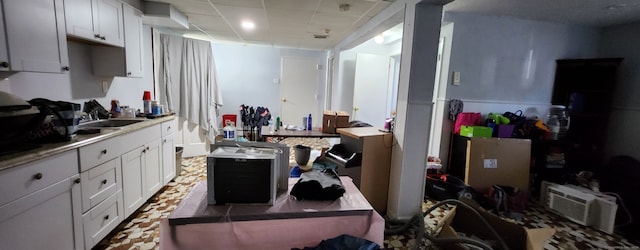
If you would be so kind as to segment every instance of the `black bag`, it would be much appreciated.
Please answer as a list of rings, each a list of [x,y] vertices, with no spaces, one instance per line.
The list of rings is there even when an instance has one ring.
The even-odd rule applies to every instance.
[[[67,141],[71,140],[72,136],[75,132],[73,128],[79,124],[79,117],[74,114],[80,111],[80,104],[62,101],[53,101],[42,98],[36,98],[28,101],[31,105],[38,107],[40,113],[48,117],[39,129],[36,129],[30,132],[29,139],[30,141],[43,142],[52,142]]]
[[[328,200],[332,201],[340,198],[346,191],[339,177],[335,171],[330,169],[319,170],[315,169],[308,172],[302,173],[300,178],[296,184],[292,188],[290,194],[298,200]]]

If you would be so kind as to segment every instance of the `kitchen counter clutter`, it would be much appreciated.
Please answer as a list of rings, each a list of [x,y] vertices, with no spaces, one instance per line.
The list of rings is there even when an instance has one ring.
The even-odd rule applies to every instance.
[[[148,119],[140,118],[145,121],[118,128],[111,128],[101,129],[99,133],[91,134],[81,134],[81,132],[77,135],[71,141],[63,142],[42,144],[40,147],[27,151],[19,152],[0,156],[0,171],[11,168],[40,159],[70,150],[76,149],[80,147],[128,133],[150,126],[173,120],[176,116],[167,116],[154,119]]]
[[[0,204],[0,242],[13,249],[90,249],[112,231],[120,223],[137,210],[176,175],[173,135],[177,129],[177,121],[173,115],[154,119],[114,119],[89,122],[80,126],[80,130],[87,129],[94,133],[76,135],[71,141],[47,144],[37,148],[0,157]]]

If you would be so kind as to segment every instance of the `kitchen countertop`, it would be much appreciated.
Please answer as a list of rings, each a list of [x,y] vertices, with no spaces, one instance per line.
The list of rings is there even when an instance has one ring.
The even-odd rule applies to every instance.
[[[99,133],[91,134],[78,134],[72,139],[70,141],[54,143],[48,143],[40,144],[41,146],[34,149],[0,156],[0,171],[12,168],[24,164],[57,154],[101,141],[138,130],[147,127],[175,119],[175,115],[173,115],[151,119],[147,119],[143,122],[136,123],[126,126],[121,129],[101,129]]]

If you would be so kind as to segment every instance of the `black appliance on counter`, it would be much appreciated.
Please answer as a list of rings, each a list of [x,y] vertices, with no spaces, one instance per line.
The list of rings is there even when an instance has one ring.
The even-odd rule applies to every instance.
[[[0,91],[0,151],[4,152],[17,150],[26,139],[31,131],[41,126],[46,116],[35,106],[33,106],[28,102],[14,95]]]

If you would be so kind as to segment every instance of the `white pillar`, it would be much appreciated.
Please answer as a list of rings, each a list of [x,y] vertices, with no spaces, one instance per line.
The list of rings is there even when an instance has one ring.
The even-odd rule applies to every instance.
[[[397,105],[391,168],[388,207],[387,215],[393,219],[408,219],[416,213],[420,213],[424,192],[425,170],[427,158],[427,149],[433,105],[432,100],[436,70],[438,47],[442,17],[443,5],[449,1],[423,1],[414,5],[407,2],[405,10],[403,42]]]

